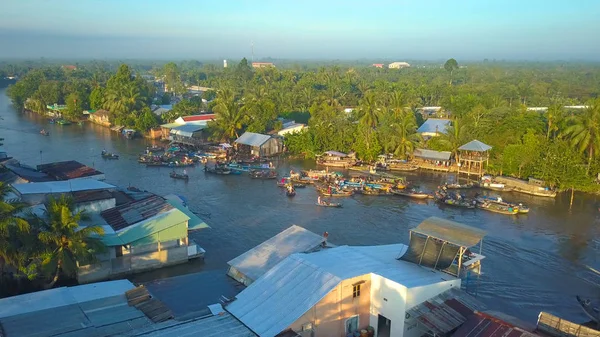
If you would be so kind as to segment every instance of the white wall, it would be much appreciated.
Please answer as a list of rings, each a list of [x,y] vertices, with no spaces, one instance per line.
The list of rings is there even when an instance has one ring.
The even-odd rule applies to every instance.
[[[377,335],[378,321],[378,315],[384,316],[391,321],[391,328],[390,335],[394,337],[403,335],[404,329],[404,323],[406,307],[407,292],[407,288],[397,283],[375,274],[371,274],[371,306],[370,325],[374,327]]]

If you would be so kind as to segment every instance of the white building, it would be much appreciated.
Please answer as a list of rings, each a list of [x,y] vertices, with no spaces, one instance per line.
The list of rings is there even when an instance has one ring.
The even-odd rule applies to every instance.
[[[227,59],[223,60],[223,64],[224,68],[227,68],[227,60],[225,60]]]
[[[406,62],[394,62],[388,65],[389,70],[390,69],[399,69],[406,68],[410,67],[410,64]]]

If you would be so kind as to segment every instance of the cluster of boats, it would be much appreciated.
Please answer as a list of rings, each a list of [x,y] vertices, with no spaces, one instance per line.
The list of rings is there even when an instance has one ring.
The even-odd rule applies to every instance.
[[[480,209],[496,213],[508,215],[524,214],[529,212],[529,208],[521,203],[512,203],[504,200],[500,197],[494,196],[485,196],[477,194],[472,198],[468,198],[454,189],[454,191],[445,186],[434,193],[434,199],[439,203],[451,206],[473,209],[477,208]]]

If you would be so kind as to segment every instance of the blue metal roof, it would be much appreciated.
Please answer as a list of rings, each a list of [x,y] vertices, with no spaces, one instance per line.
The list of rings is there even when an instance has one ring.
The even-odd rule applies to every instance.
[[[446,129],[451,123],[452,122],[448,119],[439,119],[429,118],[418,128],[417,132],[420,133],[434,133],[438,132],[441,133],[445,133]]]

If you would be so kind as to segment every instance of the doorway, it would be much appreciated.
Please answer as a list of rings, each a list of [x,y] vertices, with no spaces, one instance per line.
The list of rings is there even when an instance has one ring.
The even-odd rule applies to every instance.
[[[390,337],[391,329],[391,320],[387,319],[385,316],[379,315],[378,316],[377,337]]]

